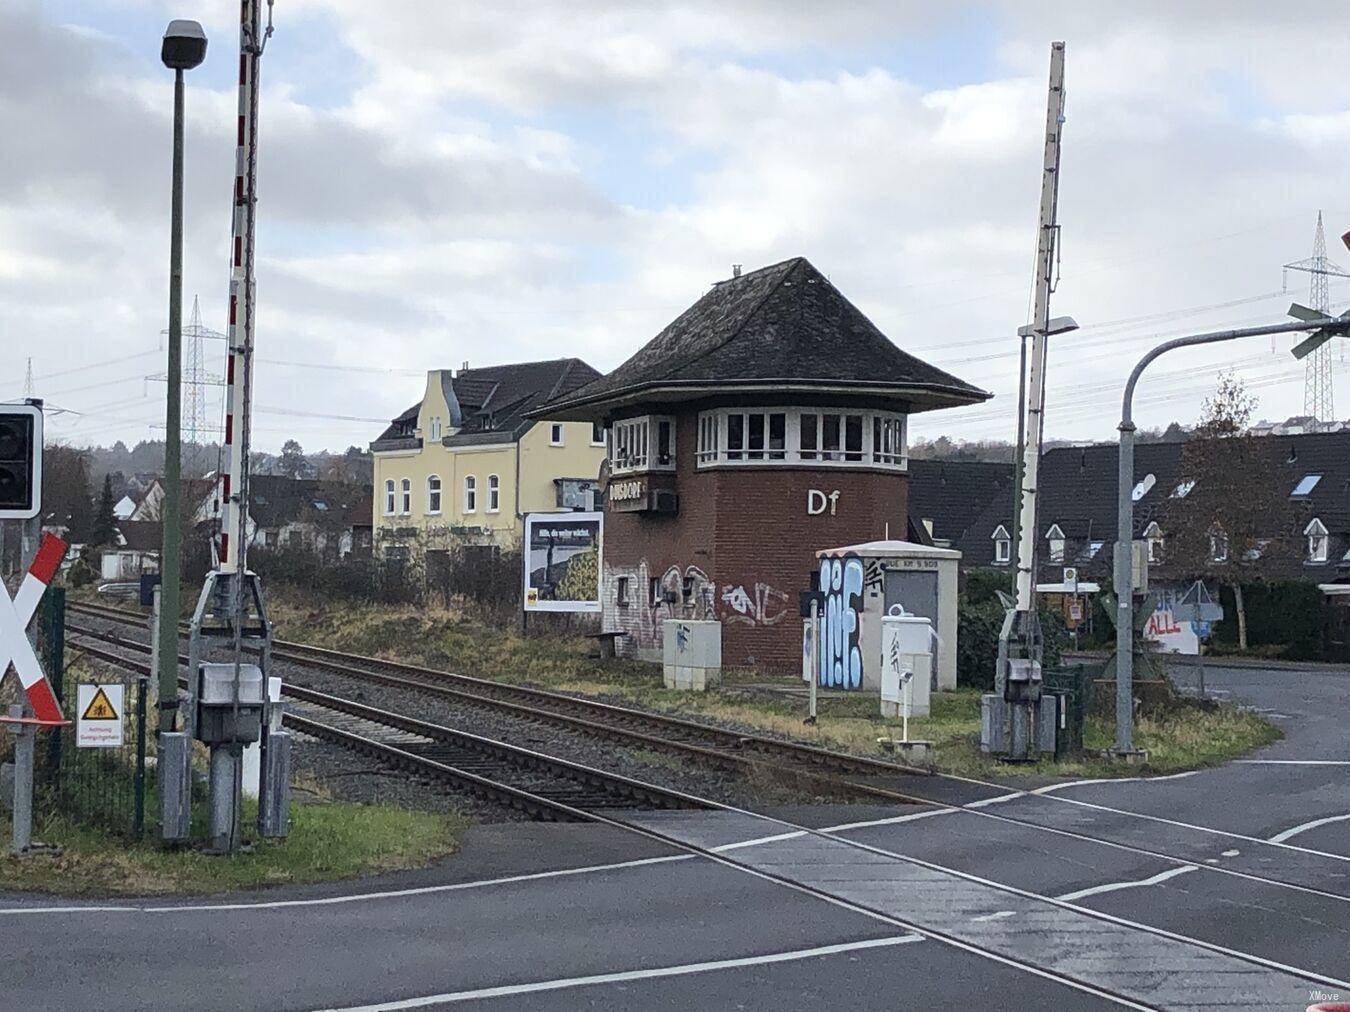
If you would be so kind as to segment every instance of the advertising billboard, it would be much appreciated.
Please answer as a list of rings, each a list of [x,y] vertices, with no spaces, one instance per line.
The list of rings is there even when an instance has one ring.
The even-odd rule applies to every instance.
[[[525,517],[524,538],[524,607],[526,611],[582,612],[600,612],[601,541],[603,516],[600,512],[531,513]]]

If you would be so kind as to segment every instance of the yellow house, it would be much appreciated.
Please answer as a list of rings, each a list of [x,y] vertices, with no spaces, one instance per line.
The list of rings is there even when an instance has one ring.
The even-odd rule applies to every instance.
[[[398,416],[371,446],[374,463],[373,545],[378,555],[404,558],[446,548],[457,542],[508,545],[519,541],[523,513],[590,506],[605,451],[604,428],[589,422],[532,421],[525,413],[600,376],[584,361],[570,358],[472,369],[428,371],[423,400]]]

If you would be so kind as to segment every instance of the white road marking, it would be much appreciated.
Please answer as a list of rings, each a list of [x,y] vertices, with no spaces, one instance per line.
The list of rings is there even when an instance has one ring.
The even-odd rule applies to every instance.
[[[395,890],[368,892],[304,899],[207,904],[98,906],[61,906],[0,908],[0,915],[61,914],[81,914],[93,912],[104,912],[152,914],[230,910],[262,910],[309,906],[321,906],[459,891],[491,886],[571,876],[694,859],[692,853],[665,856],[457,883]]]
[[[1016,915],[1014,911],[1003,910],[992,913],[972,918],[973,922],[986,922],[1013,916]]]
[[[1055,897],[1062,901],[1072,901],[1121,890],[1156,885],[1183,874],[1200,869],[1195,865],[1186,865],[1166,870],[1146,879],[1102,884]]]
[[[1343,814],[1310,821],[1283,831],[1269,838],[1269,843],[1282,843],[1287,840],[1306,831],[1326,825],[1350,820],[1350,814]]]
[[[1228,858],[1234,857],[1239,855],[1240,851],[1237,849],[1230,849],[1222,852],[1221,856]]]
[[[1232,761],[1237,764],[1256,765],[1282,765],[1325,766],[1350,766],[1350,760],[1291,760],[1269,759],[1239,759]]]
[[[534,982],[446,993],[373,1004],[327,1009],[321,1012],[391,1012],[457,1002],[509,996],[602,984],[634,981],[793,961],[870,949],[896,946],[922,940],[919,934],[905,934],[896,936],[739,958]]]

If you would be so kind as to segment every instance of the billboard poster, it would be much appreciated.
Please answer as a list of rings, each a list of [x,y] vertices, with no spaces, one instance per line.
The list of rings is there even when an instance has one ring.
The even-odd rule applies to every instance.
[[[597,612],[601,611],[600,592],[602,513],[598,512],[532,513],[525,517],[524,538],[524,607],[526,611]]]

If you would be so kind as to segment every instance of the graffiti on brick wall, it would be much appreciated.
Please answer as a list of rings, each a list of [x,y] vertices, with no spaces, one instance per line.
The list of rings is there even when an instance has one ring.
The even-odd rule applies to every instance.
[[[724,621],[749,625],[775,625],[790,616],[788,605],[791,599],[789,595],[763,582],[755,582],[749,592],[743,584],[725,584],[721,593],[722,615]]]
[[[715,619],[715,585],[698,566],[670,566],[656,579],[655,586],[649,565],[644,558],[635,566],[604,566],[603,613],[606,628],[622,631],[628,634],[619,644],[621,650],[628,652],[640,649],[659,649],[662,644],[662,622],[672,618],[695,619]],[[624,598],[620,603],[621,579]]]
[[[821,617],[820,644],[820,685],[833,688],[854,689],[862,686],[861,622],[865,574],[862,560],[852,555],[841,557],[826,557],[820,561],[819,587],[824,595],[824,608]]]

